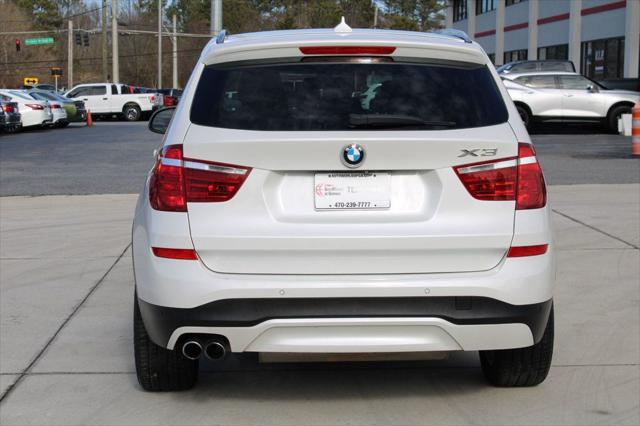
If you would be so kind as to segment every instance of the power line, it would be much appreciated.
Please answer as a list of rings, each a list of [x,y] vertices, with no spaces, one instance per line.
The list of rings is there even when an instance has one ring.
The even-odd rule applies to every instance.
[[[57,61],[55,58],[50,60],[23,61],[8,62],[0,63],[0,65],[10,65],[40,63],[50,62]],[[158,52],[156,50],[155,52],[138,54],[124,55],[118,56],[121,58],[135,57],[148,56],[156,56]],[[179,53],[190,52],[201,52],[203,49],[184,49],[176,51]],[[90,57],[88,58],[77,58],[73,61],[86,60],[102,60],[102,57]],[[171,52],[163,52],[163,56],[167,56],[173,53]],[[68,61],[65,58],[63,61],[64,62]]]

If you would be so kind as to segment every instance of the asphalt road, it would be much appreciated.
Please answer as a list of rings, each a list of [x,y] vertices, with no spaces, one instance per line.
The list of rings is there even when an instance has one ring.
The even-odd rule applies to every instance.
[[[147,130],[146,123],[105,122],[99,121],[91,128],[74,124],[65,129],[50,129],[0,135],[0,196],[17,195],[41,195],[129,193],[138,193],[152,164],[152,152],[161,142],[162,137]],[[630,138],[604,133],[598,126],[577,126],[571,127],[562,125],[535,129],[532,135],[548,184],[629,183],[640,183],[640,160],[630,157]]]

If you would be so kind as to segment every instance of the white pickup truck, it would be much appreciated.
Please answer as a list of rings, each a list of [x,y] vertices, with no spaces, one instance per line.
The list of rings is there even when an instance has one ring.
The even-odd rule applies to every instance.
[[[94,115],[105,115],[122,114],[127,121],[136,121],[141,119],[145,115],[149,115],[158,105],[157,99],[158,95],[151,93],[130,93],[129,86],[120,84],[104,83],[94,83],[77,85],[63,95],[78,100],[82,100],[85,104],[86,109]]]

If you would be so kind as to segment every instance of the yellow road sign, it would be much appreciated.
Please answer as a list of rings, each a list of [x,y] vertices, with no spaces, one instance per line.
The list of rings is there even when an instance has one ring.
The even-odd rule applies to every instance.
[[[24,81],[24,85],[34,85],[39,83],[39,79],[36,77],[26,77],[22,80]]]

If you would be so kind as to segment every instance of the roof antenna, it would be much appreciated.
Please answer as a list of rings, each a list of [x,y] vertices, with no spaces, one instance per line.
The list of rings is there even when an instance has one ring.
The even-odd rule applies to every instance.
[[[346,24],[344,16],[341,17],[341,21],[335,28],[334,26],[334,31],[337,33],[350,33],[352,32],[352,28],[348,25]]]

